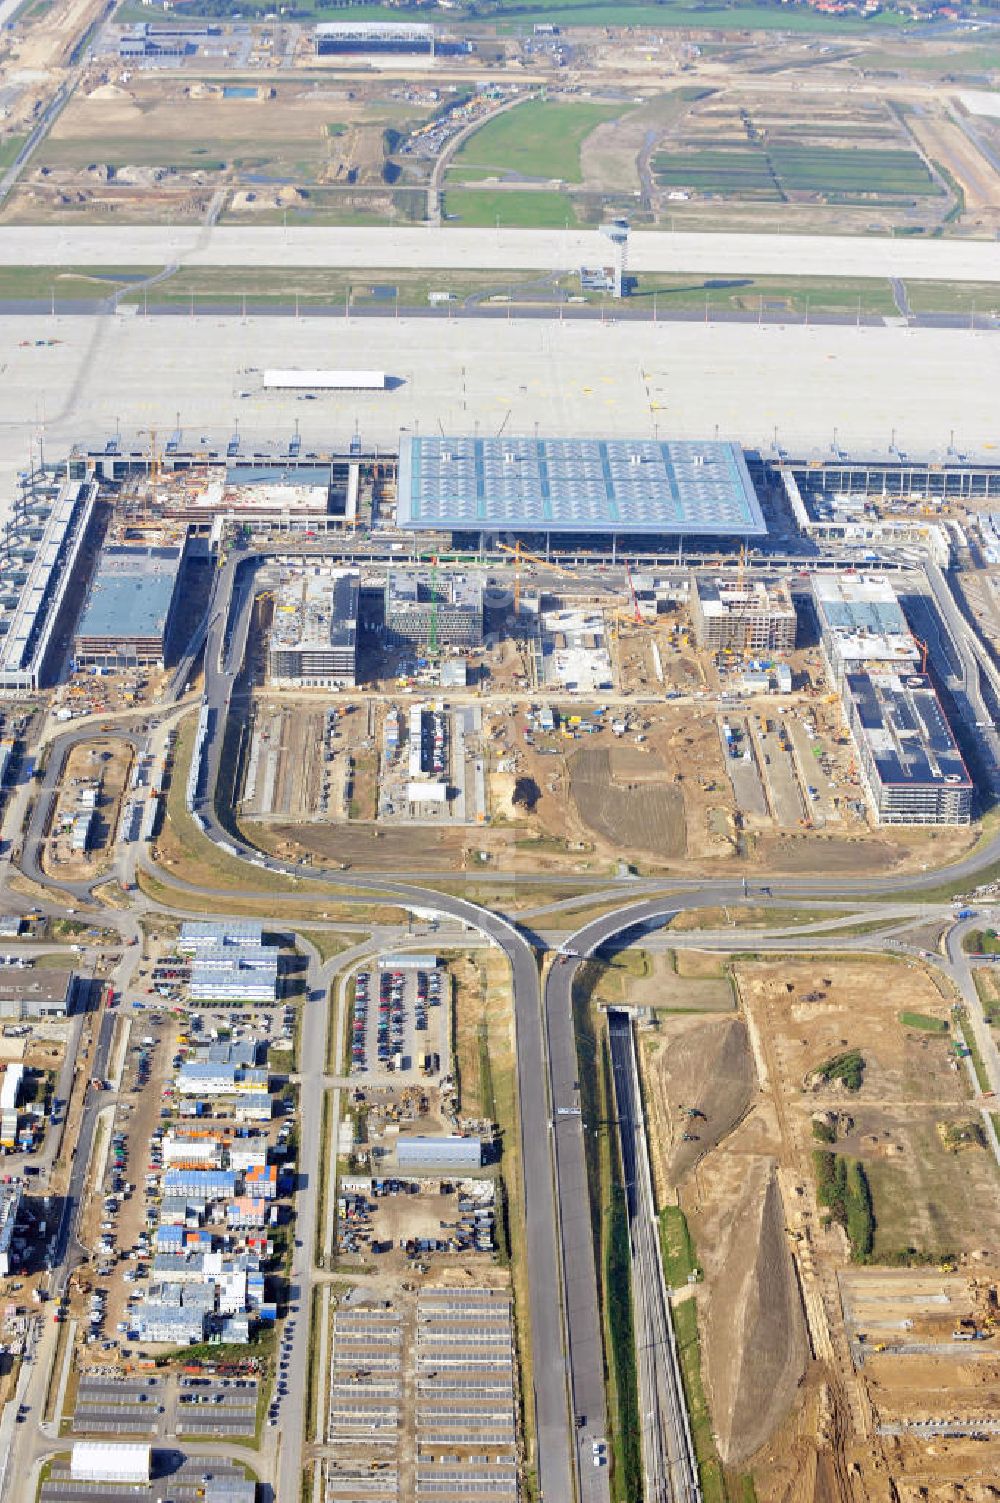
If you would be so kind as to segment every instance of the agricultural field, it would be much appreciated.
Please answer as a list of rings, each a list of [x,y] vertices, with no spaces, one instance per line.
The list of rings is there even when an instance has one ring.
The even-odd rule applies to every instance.
[[[685,186],[711,192],[743,194],[754,193],[785,200],[797,193],[817,194],[831,204],[860,196],[875,200],[938,194],[940,190],[918,153],[907,151],[817,147],[770,147],[749,145],[725,151],[704,151],[661,153],[653,160],[653,171],[660,186]]]

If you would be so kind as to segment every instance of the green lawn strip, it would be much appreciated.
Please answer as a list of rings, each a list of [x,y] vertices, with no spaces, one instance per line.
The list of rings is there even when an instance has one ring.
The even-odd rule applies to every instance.
[[[948,1021],[918,1012],[903,1011],[898,1014],[900,1023],[909,1028],[932,1033],[944,1034],[949,1031]]]
[[[499,172],[514,172],[528,177],[553,178],[576,183],[582,180],[580,149],[584,140],[597,125],[617,118],[624,112],[621,106],[586,102],[563,103],[533,98],[488,120],[458,149],[453,160],[457,167],[487,168]]]
[[[988,1094],[991,1090],[991,1086],[984,1062],[974,1033],[968,1018],[967,1010],[963,1007],[955,1008],[955,1014],[964,1044],[972,1063],[974,1072],[981,1091]]]
[[[696,1253],[684,1213],[679,1206],[663,1206],[659,1212],[659,1234],[661,1257],[668,1286],[676,1290],[686,1286],[691,1274],[700,1274]]]
[[[725,1503],[728,1496],[722,1467],[718,1457],[710,1413],[702,1378],[700,1342],[698,1328],[696,1299],[689,1298],[673,1305],[671,1311],[691,1431],[701,1483],[704,1503]]]
[[[27,139],[25,135],[14,135],[0,139],[0,171],[5,171],[12,166]]]
[[[986,1021],[992,1026],[1000,1026],[1000,999],[993,988],[991,976],[980,969],[974,969],[973,978]]]
[[[614,1413],[616,1417],[611,1440],[613,1457],[611,1496],[622,1503],[642,1495],[642,1465],[636,1349],[632,1299],[630,1236],[618,1143],[609,1132],[604,1134],[602,1165],[601,1227],[602,1232],[603,1306]],[[609,1049],[605,1038],[601,1042],[601,1094],[607,1121],[611,1115],[613,1098]]]
[[[495,227],[554,228],[575,227],[579,221],[572,199],[567,195],[549,190],[500,190],[450,189],[443,196],[443,212],[446,222],[464,227]]]
[[[59,268],[55,267],[8,266],[0,269],[0,300],[48,300],[54,295],[57,302],[65,300],[99,300],[108,298],[134,280],[155,274],[157,267],[112,268],[90,267]]]

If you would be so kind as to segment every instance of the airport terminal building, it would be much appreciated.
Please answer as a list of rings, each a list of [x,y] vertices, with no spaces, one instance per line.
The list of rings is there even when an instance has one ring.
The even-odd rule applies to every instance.
[[[397,526],[406,531],[446,533],[485,540],[501,535],[550,539],[632,537],[648,545],[655,540],[762,538],[767,530],[760,503],[740,445],[726,442],[634,439],[489,437],[403,435],[400,446],[397,492]]]

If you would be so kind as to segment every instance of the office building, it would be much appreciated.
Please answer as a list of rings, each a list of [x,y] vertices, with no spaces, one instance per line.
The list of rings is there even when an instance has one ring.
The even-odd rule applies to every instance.
[[[931,682],[923,674],[847,673],[843,688],[845,711],[872,811],[879,824],[922,825],[965,825],[971,820],[973,784]]]
[[[854,673],[897,674],[907,675],[920,669],[920,651],[912,636],[892,584],[882,577],[845,574],[815,574],[812,584],[813,600],[821,640],[831,676],[836,684],[841,685],[846,675]]]
[[[788,583],[783,581],[770,585],[759,579],[700,578],[694,575],[691,582],[690,604],[693,627],[697,644],[710,651],[744,653],[754,655],[790,652],[795,647],[797,618]]]
[[[76,578],[81,549],[88,532],[97,493],[96,483],[80,480],[67,482],[55,495],[49,488],[18,497],[11,520],[0,531],[0,693],[26,695],[52,682],[56,663],[56,623],[68,612],[67,591]]]
[[[483,582],[479,577],[457,573],[442,573],[436,577],[413,570],[392,570],[387,577],[384,598],[384,621],[386,641],[391,645],[408,646],[418,649],[480,646],[483,636]]]
[[[11,1258],[11,1251],[14,1233],[21,1203],[22,1191],[19,1183],[14,1182],[7,1184],[0,1184],[0,1277],[7,1277],[15,1270]]]
[[[73,971],[54,968],[43,970],[37,967],[26,969],[20,967],[2,966],[0,970],[0,1019],[19,1021],[30,1018],[65,1017],[71,1012],[76,989],[76,977]]]
[[[284,580],[276,595],[269,647],[269,674],[273,684],[284,687],[350,687],[355,684],[358,624],[359,576],[355,571],[324,569]]]

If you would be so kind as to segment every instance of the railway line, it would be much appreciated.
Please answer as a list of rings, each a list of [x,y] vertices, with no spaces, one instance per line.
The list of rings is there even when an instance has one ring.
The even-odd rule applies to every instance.
[[[667,1291],[664,1282],[631,1019],[626,1011],[613,1009],[608,1012],[609,1044],[631,1250],[632,1293],[638,1373],[645,1503],[701,1503],[701,1493]]]

